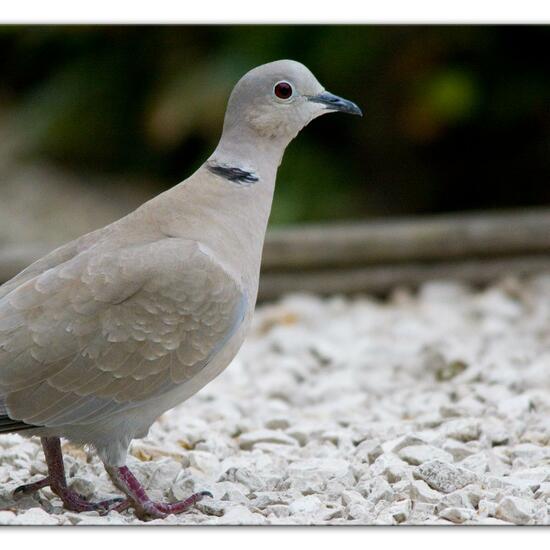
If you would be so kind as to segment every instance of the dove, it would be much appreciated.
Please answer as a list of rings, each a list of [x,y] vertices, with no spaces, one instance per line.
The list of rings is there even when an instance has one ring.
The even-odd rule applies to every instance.
[[[188,178],[115,222],[72,241],[40,259],[0,287],[0,434],[11,432],[40,437],[49,474],[44,479],[16,488],[15,494],[30,494],[48,485],[68,510],[107,512],[131,508],[141,518],[161,518],[184,511],[210,493],[204,491],[177,502],[166,503],[153,501],[126,464],[129,443],[145,436],[157,417],[189,398],[230,365],[249,329],[257,297],[262,251],[274,190],[277,171],[288,143],[311,121],[322,114],[337,112],[362,115],[358,105],[326,91],[310,71],[298,61],[282,60],[258,66],[242,76],[230,94],[220,140],[212,155]],[[68,487],[64,468],[60,437],[95,450],[114,484],[125,496],[92,503]]]

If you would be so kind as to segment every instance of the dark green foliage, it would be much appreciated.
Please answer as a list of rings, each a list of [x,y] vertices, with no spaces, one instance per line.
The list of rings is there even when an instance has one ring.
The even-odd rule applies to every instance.
[[[220,132],[227,95],[238,78],[250,67],[280,58],[292,58],[304,62],[331,91],[355,101],[366,112],[363,119],[334,115],[315,121],[289,149],[281,170],[272,220],[277,223],[299,221],[540,204],[550,201],[550,75],[547,51],[550,37],[549,27],[441,26],[154,26],[129,27],[87,26],[31,27],[0,27],[0,123],[13,120],[22,133],[28,155],[41,155],[71,168],[84,171],[137,174],[158,182],[159,191],[186,177],[213,150]]]

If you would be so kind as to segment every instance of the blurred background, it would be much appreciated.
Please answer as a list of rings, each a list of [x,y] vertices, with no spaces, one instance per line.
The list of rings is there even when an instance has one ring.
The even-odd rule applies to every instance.
[[[366,113],[363,119],[335,116],[319,118],[290,145],[280,170],[271,221],[272,226],[315,221],[374,220],[397,216],[537,206],[550,204],[550,62],[548,56],[549,26],[274,26],[0,26],[0,244],[43,241],[57,244],[117,218],[150,197],[182,180],[203,162],[218,142],[228,93],[242,74],[256,65],[282,58],[293,58],[306,64],[329,90],[357,102]]]

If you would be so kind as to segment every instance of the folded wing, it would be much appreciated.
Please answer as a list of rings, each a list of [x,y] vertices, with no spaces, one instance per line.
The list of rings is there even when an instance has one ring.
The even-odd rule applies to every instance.
[[[196,242],[175,238],[166,239],[109,251],[93,247],[71,256],[65,261],[25,280],[0,298],[0,398],[10,418],[41,426],[89,423],[161,394],[194,377],[219,351],[239,327],[246,309],[246,299],[237,280]]]

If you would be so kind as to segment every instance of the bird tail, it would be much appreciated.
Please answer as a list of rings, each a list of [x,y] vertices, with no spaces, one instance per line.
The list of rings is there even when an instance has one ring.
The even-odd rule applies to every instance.
[[[0,434],[5,433],[10,433],[22,431],[28,429],[36,428],[36,426],[30,425],[23,422],[19,420],[15,420],[9,417],[7,413],[7,408],[3,399],[0,395]]]

